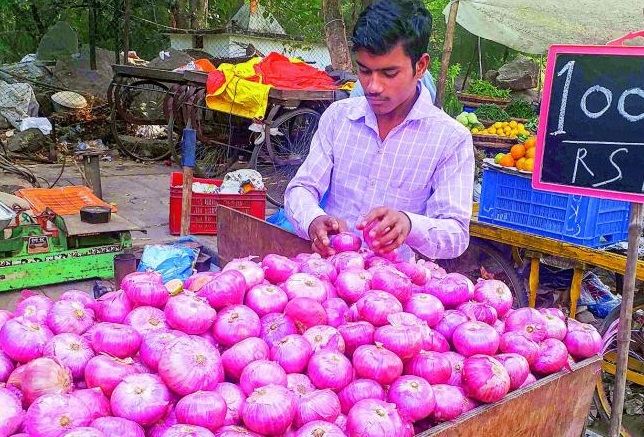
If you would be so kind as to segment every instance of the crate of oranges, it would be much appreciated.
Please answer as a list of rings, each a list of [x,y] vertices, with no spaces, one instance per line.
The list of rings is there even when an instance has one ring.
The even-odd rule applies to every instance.
[[[531,136],[524,141],[524,143],[517,143],[511,146],[509,153],[498,153],[494,159],[494,164],[504,167],[530,173],[533,171],[535,154],[536,140],[536,136]]]
[[[471,129],[473,140],[475,146],[490,147],[497,147],[510,148],[511,145],[517,143],[518,138],[530,136],[530,132],[525,128],[524,124],[515,120],[500,122],[499,121],[492,123],[481,129],[476,127]]]

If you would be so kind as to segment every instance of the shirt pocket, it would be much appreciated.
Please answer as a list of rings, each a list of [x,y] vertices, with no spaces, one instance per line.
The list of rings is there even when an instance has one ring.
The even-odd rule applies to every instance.
[[[389,186],[396,199],[396,208],[402,210],[409,212],[421,214],[425,214],[426,205],[430,190],[429,181],[415,181],[407,179],[408,180],[396,181],[392,181],[393,186]]]

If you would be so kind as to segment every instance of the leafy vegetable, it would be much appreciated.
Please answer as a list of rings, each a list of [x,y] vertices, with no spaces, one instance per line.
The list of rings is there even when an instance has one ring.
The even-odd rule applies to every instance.
[[[538,116],[533,115],[530,119],[525,125],[526,130],[536,133],[538,129]]]
[[[494,121],[509,121],[511,117],[510,117],[506,111],[502,109],[498,106],[493,104],[484,104],[475,109],[474,113],[477,117],[479,119]]]
[[[511,101],[505,109],[505,110],[511,117],[516,118],[521,118],[528,119],[534,117],[534,112],[533,108],[531,104],[523,100],[519,99],[516,99]]]
[[[489,97],[500,98],[509,98],[511,90],[500,89],[495,86],[490,82],[486,80],[479,80],[475,79],[470,82],[470,85],[468,89],[468,93],[476,95]]]

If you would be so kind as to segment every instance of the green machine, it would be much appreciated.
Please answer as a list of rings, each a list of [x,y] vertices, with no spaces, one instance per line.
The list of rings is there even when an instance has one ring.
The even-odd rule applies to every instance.
[[[107,223],[88,223],[82,220],[80,214],[59,215],[48,208],[43,212],[35,216],[17,208],[14,204],[13,209],[0,201],[0,291],[17,290],[25,288],[93,278],[105,279],[114,278],[114,257],[132,246],[131,231],[140,229],[112,212]]]

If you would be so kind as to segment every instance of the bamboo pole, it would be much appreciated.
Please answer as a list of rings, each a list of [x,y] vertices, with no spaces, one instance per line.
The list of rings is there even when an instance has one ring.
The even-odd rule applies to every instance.
[[[452,51],[455,28],[458,8],[459,0],[452,0],[450,7],[449,17],[448,20],[443,52],[441,62],[441,69],[438,83],[438,87],[435,105],[441,109],[444,95],[448,69]]]

